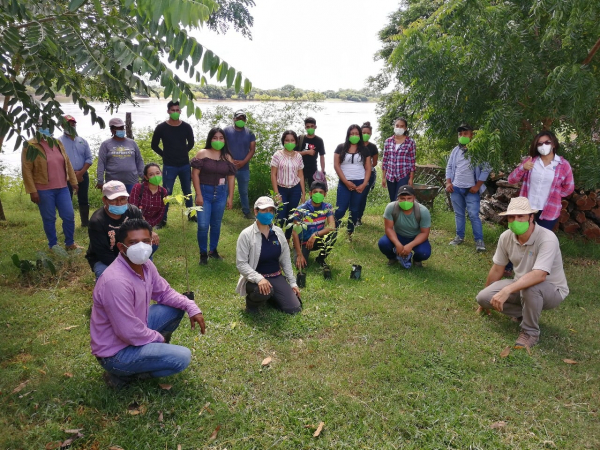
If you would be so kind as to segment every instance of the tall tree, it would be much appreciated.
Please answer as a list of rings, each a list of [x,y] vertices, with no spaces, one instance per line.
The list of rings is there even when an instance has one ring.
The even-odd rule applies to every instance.
[[[86,99],[101,100],[111,109],[125,102],[132,102],[135,93],[153,94],[151,84],[158,84],[164,88],[164,97],[179,100],[188,116],[201,117],[200,109],[194,105],[192,92],[189,86],[166,65],[165,59],[202,84],[206,83],[205,74],[240,90],[250,91],[252,83],[239,72],[187,33],[205,23],[224,31],[228,20],[233,20],[235,27],[247,33],[251,18],[246,8],[254,3],[247,0],[221,0],[230,11],[236,4],[245,7],[244,12],[231,16],[218,14],[219,3],[211,0],[56,0],[45,2],[37,0],[0,0],[0,93],[4,98],[0,114],[0,141],[16,136],[15,150],[33,133],[39,119],[52,130],[58,125],[65,126],[60,102],[55,97],[62,90],[94,123],[105,124]],[[30,146],[27,158],[35,158],[36,150]],[[28,85],[34,89],[37,100],[27,92]]]
[[[401,114],[415,118],[414,129],[421,129],[430,140],[446,139],[452,136],[459,122],[470,122],[479,130],[469,149],[477,160],[488,160],[495,168],[507,168],[518,162],[534,135],[544,128],[559,132],[566,143],[566,156],[575,166],[578,184],[590,186],[600,184],[600,170],[598,142],[594,142],[594,133],[599,127],[597,120],[600,107],[600,55],[596,54],[600,45],[600,3],[587,0],[574,0],[567,2],[560,0],[453,0],[447,1],[405,0],[390,18],[390,24],[379,33],[384,46],[377,55],[386,61],[385,70],[371,81],[379,87],[391,84],[396,88],[380,103],[381,126],[389,128],[392,117]]]

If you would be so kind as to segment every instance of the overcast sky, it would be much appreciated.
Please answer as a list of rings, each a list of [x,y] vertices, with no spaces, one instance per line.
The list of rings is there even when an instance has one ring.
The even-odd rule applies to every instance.
[[[204,47],[210,49],[250,79],[255,87],[266,89],[277,88],[289,83],[303,89],[323,90],[343,88],[363,89],[367,77],[377,74],[383,64],[373,61],[373,56],[381,47],[377,37],[378,32],[387,24],[387,16],[397,8],[399,2],[395,0],[372,0],[368,1],[348,0],[255,0],[256,6],[251,9],[254,20],[251,41],[232,29],[225,35],[219,35],[208,30],[193,34]],[[213,78],[210,83],[217,83]]]

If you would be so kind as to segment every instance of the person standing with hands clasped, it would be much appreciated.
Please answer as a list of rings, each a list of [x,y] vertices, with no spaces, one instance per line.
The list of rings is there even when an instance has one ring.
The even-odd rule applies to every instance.
[[[278,222],[283,228],[288,223],[290,214],[305,197],[305,179],[303,173],[304,164],[303,159],[298,152],[293,151],[297,145],[297,135],[293,130],[288,130],[283,133],[281,140],[284,149],[276,152],[273,156],[271,162],[271,179],[273,190],[281,204],[277,216]],[[285,232],[287,240],[291,237],[292,231],[289,227]]]
[[[446,170],[446,191],[451,193],[451,199],[455,215],[456,229],[456,237],[448,244],[453,245],[459,245],[464,244],[466,220],[467,213],[471,222],[477,253],[486,251],[483,239],[482,223],[479,216],[480,206],[480,194],[484,192],[486,188],[484,183],[490,173],[490,169],[487,164],[480,164],[474,167],[469,154],[467,145],[473,137],[473,128],[466,123],[459,126],[457,130],[459,144],[451,151]]]
[[[369,121],[362,124],[362,135],[364,144],[367,148],[370,154],[372,167],[370,176],[365,195],[362,198],[356,226],[362,225],[362,218],[366,205],[369,193],[373,190],[376,180],[376,168],[378,161],[378,151],[377,146],[370,141],[372,134],[372,127]]]
[[[336,148],[334,156],[334,167],[339,179],[337,191],[335,218],[338,229],[342,219],[349,208],[350,211],[350,219],[346,228],[351,239],[357,221],[362,197],[367,194],[366,190],[368,185],[371,172],[371,154],[363,142],[360,126],[354,124],[348,128],[345,142]]]
[[[382,162],[382,187],[387,187],[391,203],[396,200],[399,187],[405,185],[413,186],[413,179],[416,166],[416,143],[408,136],[407,121],[403,118],[399,118],[394,121],[394,136],[385,140]]]

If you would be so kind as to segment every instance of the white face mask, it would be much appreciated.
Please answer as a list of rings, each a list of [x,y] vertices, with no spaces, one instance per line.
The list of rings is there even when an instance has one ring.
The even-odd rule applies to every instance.
[[[406,130],[403,128],[394,128],[394,132],[396,136],[400,136],[404,135]]]
[[[545,156],[551,153],[552,148],[551,144],[544,144],[542,145],[537,147],[538,152],[542,155]]]
[[[139,242],[129,247],[124,244],[123,245],[127,248],[126,255],[129,260],[134,264],[141,265],[148,261],[152,253],[152,246],[143,242]]]

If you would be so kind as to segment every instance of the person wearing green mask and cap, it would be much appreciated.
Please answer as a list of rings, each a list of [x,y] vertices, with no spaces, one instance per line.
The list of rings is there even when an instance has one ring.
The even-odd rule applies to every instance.
[[[325,149],[323,139],[315,134],[317,127],[315,118],[311,117],[307,117],[304,121],[306,134],[301,134],[298,138],[298,143],[296,150],[302,157],[304,165],[304,170],[305,186],[309,187],[315,179],[315,173],[317,173],[317,158],[319,159],[321,171],[319,175],[324,176],[325,172]]]
[[[181,111],[179,101],[168,101],[167,108],[168,119],[157,126],[154,131],[151,143],[151,149],[163,158],[163,185],[171,196],[175,182],[179,178],[183,194],[188,196],[185,201],[187,209],[193,205],[193,200],[191,196],[191,170],[189,153],[194,147],[195,143],[193,130],[189,123],[180,120]],[[162,221],[161,227],[166,225],[168,213],[168,204]],[[195,221],[196,216],[190,216],[188,220]],[[160,146],[162,141],[162,149]]]
[[[308,258],[311,251],[320,251],[315,260],[320,267],[327,267],[325,260],[331,251],[336,240],[335,221],[332,205],[324,201],[327,191],[327,186],[324,182],[313,181],[310,187],[309,198],[305,203],[299,206],[293,214],[294,225],[292,234],[295,253],[295,263],[297,268],[301,269],[308,266]]]
[[[431,256],[431,246],[428,240],[431,224],[431,216],[428,209],[416,201],[415,191],[411,185],[404,185],[399,188],[397,201],[389,203],[386,207],[383,215],[384,221],[385,234],[378,242],[379,249],[388,259],[388,265],[394,265],[398,261],[407,269],[413,266],[421,267],[423,262]]]
[[[246,114],[242,109],[235,112],[233,117],[234,125],[226,127],[224,131],[229,150],[232,156],[234,164],[237,170],[235,177],[237,181],[242,212],[245,218],[250,220],[254,220],[254,216],[250,210],[248,191],[250,176],[250,168],[249,163],[255,152],[256,146],[256,139],[254,134],[246,128],[247,118]]]
[[[501,234],[493,260],[493,264],[487,277],[485,288],[477,294],[478,312],[486,312],[490,315],[490,310],[494,309],[510,317],[513,321],[520,322],[520,332],[514,348],[530,348],[538,343],[540,335],[539,320],[542,310],[555,308],[567,297],[569,290],[564,272],[559,240],[553,232],[535,223],[535,215],[538,211],[531,208],[527,197],[517,197],[511,199],[506,212],[498,213],[507,217],[509,229]],[[515,275],[514,279],[502,279],[507,261],[513,261]]]
[[[482,222],[479,216],[480,206],[480,196],[486,189],[485,183],[490,173],[489,165],[485,163],[474,166],[471,162],[471,158],[468,152],[468,145],[473,137],[473,128],[468,124],[464,123],[457,128],[459,143],[451,152],[446,169],[446,190],[450,195],[455,215],[456,229],[456,235],[449,245],[459,245],[464,244],[466,219],[466,214],[468,214],[472,227],[475,243],[476,252],[486,252],[483,236]]]
[[[362,197],[356,226],[362,225],[362,219],[366,206],[368,194],[373,190],[376,180],[376,168],[378,161],[378,149],[376,145],[371,142],[373,131],[372,125],[368,121],[362,124],[362,135],[364,144],[367,148],[371,156],[372,169],[365,195]]]

